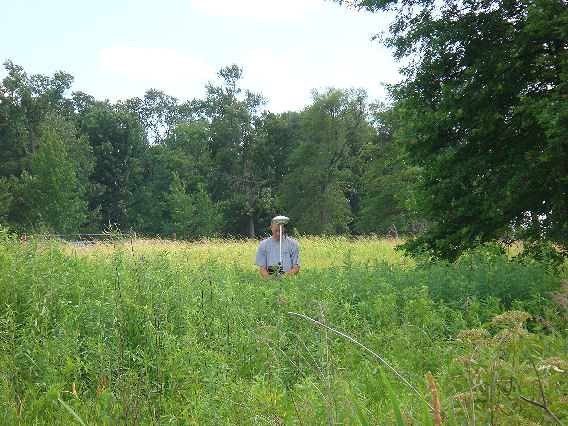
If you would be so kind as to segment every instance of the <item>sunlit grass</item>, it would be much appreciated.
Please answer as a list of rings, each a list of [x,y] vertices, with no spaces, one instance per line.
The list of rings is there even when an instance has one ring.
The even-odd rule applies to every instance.
[[[546,264],[512,261],[510,257],[483,249],[469,253],[456,263],[413,261],[394,248],[400,241],[369,238],[300,237],[302,269],[300,275],[267,282],[253,264],[259,240],[203,240],[195,242],[121,239],[82,246],[60,241],[30,241],[26,244],[0,233],[0,424],[36,423],[61,424],[80,420],[87,424],[143,423],[220,424],[350,424],[355,423],[390,424],[396,421],[392,402],[375,362],[354,345],[288,313],[298,312],[350,336],[385,359],[424,396],[428,394],[428,372],[433,373],[444,417],[453,403],[458,424],[468,424],[475,415],[477,423],[542,420],[542,409],[523,402],[519,395],[537,400],[541,392],[531,362],[563,369],[568,359],[566,343],[568,313],[562,307],[567,297],[557,274]],[[551,411],[565,421],[568,411],[561,402],[568,393],[568,378],[551,367],[541,372]],[[421,425],[425,404],[392,374],[388,378],[405,421]],[[492,320],[508,311],[528,313],[531,319],[506,331]],[[500,410],[492,398],[502,386],[508,392],[498,394],[509,411]]]
[[[82,256],[93,256],[108,255],[112,253],[119,247],[135,256],[152,256],[159,252],[168,252],[174,259],[182,257],[191,266],[197,266],[213,262],[219,262],[229,265],[237,265],[243,268],[255,269],[254,260],[260,240],[208,239],[191,242],[161,240],[131,239],[124,239],[111,242],[97,242],[91,245],[78,246],[63,242],[66,251]],[[317,268],[342,267],[351,265],[372,266],[378,262],[384,262],[409,267],[414,264],[411,258],[404,256],[403,252],[394,249],[403,240],[368,238],[329,237],[301,237],[297,239],[300,246],[301,265],[302,269]]]

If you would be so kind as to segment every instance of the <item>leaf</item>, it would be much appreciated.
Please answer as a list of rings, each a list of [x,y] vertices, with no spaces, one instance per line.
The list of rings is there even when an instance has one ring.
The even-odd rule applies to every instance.
[[[428,405],[427,404],[425,399],[423,397],[422,401],[424,418],[424,423],[422,423],[426,426],[432,426],[432,422]]]
[[[356,410],[357,415],[361,424],[365,426],[369,425],[368,421],[362,409],[359,404],[358,405],[357,398],[353,394],[348,386],[346,384],[346,389],[348,396],[350,400],[353,404]]]
[[[85,424],[78,414],[67,404],[60,398],[58,396],[58,401],[74,416],[81,425],[86,426]]]
[[[403,420],[402,413],[401,413],[398,401],[390,384],[386,378],[383,371],[379,365],[379,370],[383,384],[384,384],[390,399],[398,426],[404,426],[405,424]]]

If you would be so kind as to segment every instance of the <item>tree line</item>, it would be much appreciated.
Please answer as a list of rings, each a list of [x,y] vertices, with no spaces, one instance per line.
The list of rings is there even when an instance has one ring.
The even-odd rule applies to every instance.
[[[189,239],[218,236],[253,237],[266,234],[270,218],[279,212],[288,214],[296,231],[303,234],[346,234],[389,231],[390,218],[378,223],[369,216],[376,213],[367,207],[367,189],[374,185],[365,183],[369,153],[361,154],[380,142],[381,137],[372,120],[379,108],[369,104],[365,90],[329,88],[313,94],[313,102],[301,111],[276,114],[265,110],[263,96],[240,88],[242,69],[234,65],[219,70],[220,85],[207,84],[205,98],[183,102],[158,90],[148,90],[144,96],[114,103],[99,101],[81,91],[69,93],[74,77],[61,71],[51,76],[38,75],[28,76],[22,67],[8,61],[4,64],[7,74],[0,88],[0,131],[1,157],[0,176],[1,222],[17,232],[83,233],[98,232],[109,227],[148,236],[176,236]]]
[[[564,253],[568,247],[568,6],[565,0],[477,0],[434,2],[427,0],[335,0],[342,4],[372,12],[395,11],[388,33],[379,36],[398,59],[408,58],[401,83],[390,86],[391,104],[370,103],[364,90],[331,88],[313,92],[313,102],[302,110],[277,114],[266,111],[263,96],[240,88],[242,70],[234,64],[219,71],[222,85],[207,84],[204,98],[185,102],[153,89],[143,96],[112,104],[77,91],[68,96],[73,77],[65,73],[28,76],[22,68],[8,61],[4,65],[8,73],[0,88],[0,222],[17,231],[43,229],[61,233],[96,231],[111,226],[149,236],[174,234],[189,239],[210,236],[254,237],[265,233],[271,216],[281,212],[291,217],[291,226],[301,234],[367,234],[412,236],[403,246],[408,250],[453,260],[470,247],[490,241],[510,242],[519,239],[538,245],[545,241]]]

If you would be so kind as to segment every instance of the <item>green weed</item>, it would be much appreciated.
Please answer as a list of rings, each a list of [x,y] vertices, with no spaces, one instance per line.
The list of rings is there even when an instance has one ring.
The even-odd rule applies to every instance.
[[[300,238],[302,267],[300,275],[267,282],[252,264],[258,241],[202,241],[194,244],[125,240],[79,248],[55,241],[20,241],[4,232],[0,234],[0,422],[6,424],[63,423],[76,420],[89,424],[127,424],[176,422],[184,424],[236,423],[300,424],[395,423],[428,424],[423,404],[429,399],[427,371],[435,376],[442,418],[451,424],[551,423],[568,420],[568,351],[565,343],[568,333],[560,269],[538,262],[520,262],[498,253],[470,252],[454,264],[433,262],[416,263],[394,250],[395,242],[372,239]],[[382,377],[376,358],[343,337],[287,314],[297,311],[353,338],[388,362],[417,392],[413,391],[388,368]]]

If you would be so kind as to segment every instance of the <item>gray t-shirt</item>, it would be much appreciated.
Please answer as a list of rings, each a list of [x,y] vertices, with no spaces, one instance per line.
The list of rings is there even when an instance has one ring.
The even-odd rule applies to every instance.
[[[275,241],[271,236],[270,238],[263,240],[259,245],[254,264],[260,267],[261,266],[267,268],[278,265],[280,253],[280,243]],[[285,235],[282,241],[282,265],[285,272],[289,272],[294,267],[300,265],[299,254],[299,245],[295,240]]]

